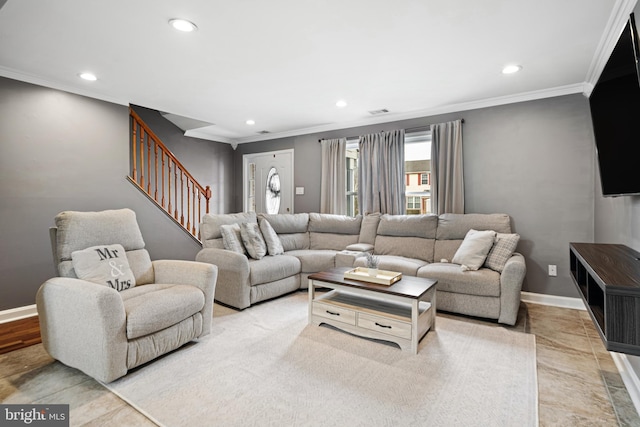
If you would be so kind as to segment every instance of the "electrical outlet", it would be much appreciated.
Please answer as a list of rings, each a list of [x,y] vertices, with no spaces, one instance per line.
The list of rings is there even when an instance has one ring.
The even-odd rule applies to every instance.
[[[548,272],[549,276],[557,276],[557,266],[555,265],[548,265]]]

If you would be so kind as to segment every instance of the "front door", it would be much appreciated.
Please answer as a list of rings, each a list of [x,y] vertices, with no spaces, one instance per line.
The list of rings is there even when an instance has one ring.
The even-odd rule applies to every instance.
[[[294,151],[291,149],[264,153],[248,154],[243,156],[243,167],[244,185],[243,196],[244,204],[243,208],[245,212],[268,213],[293,213],[293,190],[293,169]]]

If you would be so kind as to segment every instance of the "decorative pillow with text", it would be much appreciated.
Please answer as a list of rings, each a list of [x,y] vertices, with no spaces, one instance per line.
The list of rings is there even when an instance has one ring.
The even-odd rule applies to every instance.
[[[72,264],[77,277],[80,279],[107,286],[119,291],[131,288],[135,286],[135,277],[129,265],[125,250],[121,244],[114,244],[112,245],[103,245],[95,246],[82,250],[71,252]]]

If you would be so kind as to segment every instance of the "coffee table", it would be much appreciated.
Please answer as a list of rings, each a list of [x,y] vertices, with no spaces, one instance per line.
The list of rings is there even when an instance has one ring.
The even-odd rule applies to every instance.
[[[419,277],[403,276],[401,280],[389,286],[344,278],[344,272],[350,270],[347,266],[309,275],[309,324],[318,325],[325,323],[342,330],[360,336],[393,342],[399,345],[402,350],[417,354],[419,342],[429,330],[435,330],[436,314],[436,281]],[[321,294],[316,292],[316,288],[328,288],[332,290]]]

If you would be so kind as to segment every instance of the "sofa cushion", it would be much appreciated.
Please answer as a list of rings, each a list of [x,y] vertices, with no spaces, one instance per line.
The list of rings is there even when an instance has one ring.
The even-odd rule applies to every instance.
[[[270,224],[266,218],[259,218],[259,223],[260,229],[262,233],[267,247],[267,251],[269,255],[280,255],[284,253],[284,249],[280,240],[277,234],[273,228]]]
[[[358,236],[360,232],[362,220],[362,216],[360,215],[353,217],[343,215],[311,213],[310,212],[308,230],[309,232],[328,233],[354,235]]]
[[[224,214],[205,214],[200,227],[201,238],[202,238],[204,248],[216,248],[223,249],[222,233],[220,229],[221,225],[238,224],[245,222],[250,222],[257,223],[257,217],[255,212],[248,212],[246,213]]]
[[[512,234],[498,233],[496,237],[496,241],[489,252],[485,261],[485,266],[495,271],[502,272],[507,261],[513,254],[521,237],[517,234]]]
[[[459,265],[450,263],[431,263],[418,269],[416,276],[437,280],[437,287],[438,291],[442,291],[472,295],[496,297],[500,297],[500,275],[498,272],[485,268],[473,271],[462,271]]]
[[[121,244],[114,244],[112,245],[102,245],[90,247],[82,250],[75,251],[71,253],[73,267],[78,278],[112,288],[121,291],[136,286],[135,277],[129,265],[125,250]]]
[[[378,255],[379,262],[378,269],[400,272],[405,275],[416,276],[418,269],[428,264],[424,260],[390,255]],[[354,267],[366,267],[366,257],[357,257],[354,263]]]
[[[235,223],[233,224],[227,224],[219,226],[221,231],[224,249],[228,250],[242,254],[246,253],[244,245],[242,241],[240,224]]]
[[[330,250],[295,250],[286,252],[286,254],[297,257],[301,263],[301,273],[314,273],[330,269],[335,267],[335,263],[336,251]]]
[[[484,263],[490,250],[495,242],[496,232],[491,230],[479,231],[471,229],[468,233],[452,259],[452,263],[459,264],[470,270],[478,270]]]
[[[301,272],[301,263],[296,257],[285,255],[276,256],[268,256],[258,260],[249,259],[249,266],[250,272],[249,283],[252,286],[275,281],[296,275]]]
[[[325,249],[337,251],[343,250],[352,244],[356,243],[358,239],[358,234],[350,235],[344,234],[309,232],[309,246],[311,250],[321,250]]]
[[[438,216],[437,237],[438,240],[464,239],[467,233],[470,229],[481,230],[492,230],[501,233],[511,233],[510,218],[507,214],[454,214],[449,213]]]
[[[377,234],[377,229],[380,221],[381,215],[380,213],[372,213],[364,216],[362,220],[359,236],[358,243],[361,243],[373,245]]]
[[[267,253],[267,247],[259,226],[257,223],[242,223],[240,226],[240,232],[243,244],[250,257],[254,259],[262,259]]]
[[[192,316],[203,309],[205,302],[205,297],[203,292],[196,286],[163,284],[148,284],[150,285],[139,286],[121,292],[126,315],[126,322],[127,338],[132,339],[140,337],[159,331],[176,324]]]
[[[434,239],[427,239],[416,237],[399,237],[378,235],[375,242],[374,249],[374,254],[379,255],[393,255],[411,258],[420,259],[427,262],[433,262]]]
[[[429,214],[427,215],[393,215],[385,214],[381,216],[376,235],[404,237],[416,237],[428,239],[435,239],[438,223],[438,216]]]
[[[260,213],[259,217],[267,220],[277,234],[282,244],[284,251],[304,249],[309,249],[309,236],[308,231],[309,217],[309,213],[291,214],[268,214]]]

